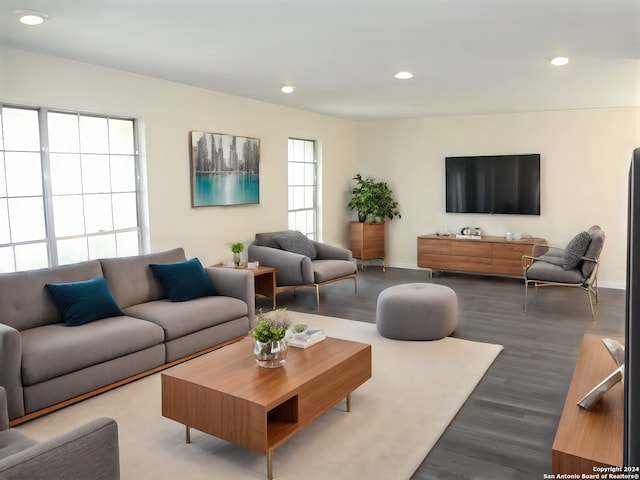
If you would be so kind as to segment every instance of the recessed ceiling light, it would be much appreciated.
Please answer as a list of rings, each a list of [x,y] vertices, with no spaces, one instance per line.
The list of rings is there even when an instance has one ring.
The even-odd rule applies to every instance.
[[[19,16],[19,21],[24,24],[31,26],[38,25],[42,23],[49,18],[49,15],[40,12],[28,10],[15,10],[12,12]]]
[[[404,80],[413,78],[413,74],[409,72],[405,71],[400,71],[394,75],[395,78]]]
[[[563,66],[567,64],[568,64],[569,60],[567,57],[554,57],[550,62],[552,65],[557,66]]]
[[[286,85],[282,87],[281,90],[284,93],[291,93],[295,90],[295,86],[287,85]]]

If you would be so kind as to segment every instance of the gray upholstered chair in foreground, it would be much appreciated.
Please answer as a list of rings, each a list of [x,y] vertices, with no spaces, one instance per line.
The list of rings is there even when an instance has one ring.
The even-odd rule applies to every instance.
[[[523,262],[525,286],[524,305],[524,312],[527,312],[527,296],[529,284],[533,284],[536,288],[540,286],[565,286],[581,288],[587,292],[589,304],[593,321],[595,321],[595,315],[592,295],[595,295],[595,303],[598,302],[597,278],[599,263],[599,259],[606,236],[599,226],[594,225],[586,232],[581,232],[573,238],[565,248],[551,247],[547,245],[534,245],[532,255],[523,256]]]
[[[9,427],[6,393],[4,388],[0,387],[0,480],[118,480],[120,476],[117,425],[114,420],[107,418],[100,418],[87,423],[71,431],[40,443],[32,439],[16,429]]]
[[[307,239],[300,231],[278,231],[280,232],[257,233],[254,241],[248,247],[248,261],[259,261],[261,266],[275,267],[276,271],[276,284],[275,294],[301,287],[316,287],[316,304],[319,305],[319,286],[329,283],[350,278],[354,279],[354,287],[357,293],[357,266],[353,260],[351,251],[343,248]]]

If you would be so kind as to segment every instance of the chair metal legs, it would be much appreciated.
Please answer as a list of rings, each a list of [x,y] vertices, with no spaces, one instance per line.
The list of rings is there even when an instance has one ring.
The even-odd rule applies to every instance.
[[[525,288],[523,312],[527,313],[528,295],[528,288],[530,283],[533,283],[536,290],[536,297],[537,295],[537,290],[538,286],[544,287],[545,286],[554,286],[577,287],[584,289],[587,293],[593,323],[596,322],[593,297],[595,297],[595,303],[598,304],[598,300],[597,279],[592,286],[562,284],[545,282],[539,284],[538,282],[531,280],[527,280],[525,277]]]

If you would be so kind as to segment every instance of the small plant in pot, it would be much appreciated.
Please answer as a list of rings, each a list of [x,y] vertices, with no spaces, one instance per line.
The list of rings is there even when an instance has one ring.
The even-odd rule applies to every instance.
[[[359,221],[362,222],[366,221],[371,223],[378,222],[384,222],[387,217],[390,221],[396,216],[401,218],[398,203],[392,198],[392,191],[388,186],[386,182],[376,182],[372,177],[364,178],[359,174],[356,174],[353,178],[358,184],[352,189],[352,196],[348,204],[348,209],[357,211]]]
[[[266,368],[275,368],[284,366],[288,354],[289,348],[285,337],[291,324],[288,318],[286,309],[278,309],[265,314],[260,310],[255,319],[254,327],[249,333],[254,340],[253,353],[256,361],[259,366]]]
[[[244,249],[244,244],[241,242],[236,242],[231,244],[231,250],[233,254],[233,259],[236,266],[240,266],[240,262],[241,256],[240,256]]]

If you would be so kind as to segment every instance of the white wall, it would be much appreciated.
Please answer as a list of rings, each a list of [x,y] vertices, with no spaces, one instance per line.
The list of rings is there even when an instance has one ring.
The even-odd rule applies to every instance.
[[[358,172],[389,183],[400,205],[402,217],[387,224],[388,261],[391,265],[411,267],[416,265],[416,236],[448,229],[454,232],[465,226],[479,227],[488,235],[502,235],[507,231],[526,233],[545,238],[550,244],[563,246],[578,232],[598,223],[607,235],[599,278],[601,286],[624,287],[626,258],[627,173],[633,147],[640,146],[639,108],[614,108],[608,109],[429,118],[363,122],[358,123]],[[460,214],[445,214],[444,156],[456,155],[508,154],[513,153],[541,153],[541,216]]]
[[[140,120],[144,134],[142,147],[147,173],[150,251],[183,246],[188,257],[197,256],[206,264],[232,260],[228,244],[239,240],[248,245],[256,232],[287,229],[287,161],[289,137],[319,140],[322,152],[323,185],[321,199],[324,221],[320,228],[324,241],[348,247],[347,214],[342,195],[335,195],[335,184],[330,179],[349,179],[354,169],[356,132],[355,124],[351,122],[115,70],[6,48],[0,48],[0,102],[136,117]],[[242,135],[260,138],[261,159],[260,170],[261,201],[259,205],[220,207],[191,208],[190,192],[189,133],[193,130]]]
[[[640,108],[630,108],[411,119],[355,123],[101,67],[0,47],[0,102],[130,116],[140,119],[145,136],[142,147],[147,169],[150,250],[154,251],[183,245],[188,256],[199,256],[206,264],[231,259],[228,243],[236,241],[250,242],[255,232],[287,228],[287,138],[294,137],[320,140],[322,154],[321,195],[323,240],[348,247],[347,221],[355,217],[345,209],[356,171],[389,182],[400,203],[402,218],[393,220],[387,227],[389,264],[396,266],[416,267],[416,236],[466,226],[480,226],[486,234],[500,235],[509,229],[544,237],[552,244],[564,245],[575,233],[597,222],[607,233],[600,280],[602,285],[623,287],[626,256],[626,176],[632,149],[640,145]],[[540,217],[444,214],[444,156],[463,155],[540,152],[542,156],[542,215]],[[190,208],[189,132],[193,130],[235,134],[261,138],[261,204],[249,206]]]

